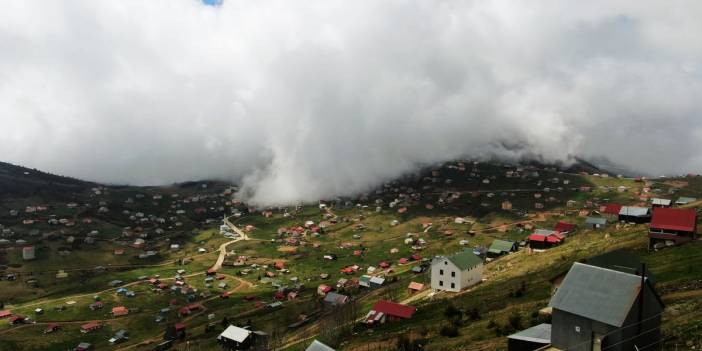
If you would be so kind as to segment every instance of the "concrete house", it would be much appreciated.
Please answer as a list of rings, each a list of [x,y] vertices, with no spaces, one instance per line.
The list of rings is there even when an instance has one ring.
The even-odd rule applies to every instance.
[[[470,251],[466,250],[447,257],[437,256],[433,261],[431,267],[431,288],[435,290],[442,290],[447,291],[458,292],[482,281],[483,260]]]
[[[550,301],[549,306],[553,308],[551,334],[551,347],[556,350],[589,351],[623,351],[646,347],[651,350],[659,349],[661,318],[664,306],[647,277],[579,263],[574,263],[560,287]]]

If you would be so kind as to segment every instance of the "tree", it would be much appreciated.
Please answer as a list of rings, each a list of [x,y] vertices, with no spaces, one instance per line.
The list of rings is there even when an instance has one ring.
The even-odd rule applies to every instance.
[[[227,328],[229,325],[229,321],[227,317],[225,316],[224,316],[221,321],[221,323],[222,327]]]

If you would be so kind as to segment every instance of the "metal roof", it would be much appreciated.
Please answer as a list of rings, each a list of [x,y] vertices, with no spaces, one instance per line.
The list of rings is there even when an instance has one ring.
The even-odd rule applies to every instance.
[[[650,210],[649,212],[649,208],[643,207],[623,206],[620,211],[619,214],[620,215],[628,216],[643,217],[649,216]]]
[[[604,225],[607,223],[607,219],[603,217],[589,217],[586,219],[586,223],[589,224],[593,224]]]
[[[688,197],[680,197],[676,202],[676,204],[682,205],[697,201],[697,199],[696,198]]]
[[[554,230],[546,229],[536,229],[533,234],[541,235],[546,236],[556,233],[555,232]]]
[[[446,258],[450,261],[460,269],[463,270],[469,269],[479,265],[483,263],[481,259],[472,252],[468,250],[466,250],[448,257]]]
[[[695,209],[662,208],[654,208],[652,219],[650,226],[653,229],[657,229],[681,231],[694,232],[696,225],[696,213]]]
[[[652,198],[652,204],[654,205],[658,205],[667,206],[671,205],[672,200],[668,199],[658,198]]]
[[[499,239],[495,239],[490,246],[488,251],[492,253],[496,253],[509,252],[511,251],[515,243],[511,241],[501,240]]]
[[[549,307],[601,322],[610,325],[618,327],[622,326],[641,289],[641,277],[635,275],[575,262],[571,268],[564,280],[549,303]]]
[[[514,339],[521,340],[538,343],[549,344],[551,341],[551,324],[544,323],[532,327],[514,334],[507,337],[510,339]]]
[[[316,340],[315,340],[304,350],[307,351],[335,351],[334,349]]]
[[[231,325],[226,329],[219,335],[217,339],[220,340],[223,338],[241,343],[247,339],[251,333],[251,331],[246,329]]]

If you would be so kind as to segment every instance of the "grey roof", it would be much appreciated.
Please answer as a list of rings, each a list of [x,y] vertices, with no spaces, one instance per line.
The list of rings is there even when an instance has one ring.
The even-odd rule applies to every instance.
[[[324,300],[325,302],[330,303],[334,305],[337,305],[345,303],[348,298],[348,296],[341,294],[340,294],[333,292],[329,292],[325,295]]]
[[[588,217],[586,220],[586,224],[591,224],[604,225],[607,223],[607,219],[603,217]]]
[[[511,335],[507,338],[512,339],[522,340],[532,342],[547,344],[551,343],[551,324],[540,324],[519,332]]]
[[[555,233],[555,231],[554,230],[546,229],[536,229],[534,232],[534,234],[543,235],[547,236]]]
[[[653,198],[652,200],[652,204],[657,205],[669,206],[671,204],[672,200],[668,199],[657,198]]]
[[[697,201],[697,199],[696,198],[688,197],[680,197],[676,202],[676,204],[682,204],[682,205]]]
[[[635,275],[575,262],[571,268],[564,280],[549,303],[549,307],[601,322],[609,325],[618,327],[622,326],[640,291],[641,276]]]
[[[316,340],[315,340],[304,350],[307,351],[335,351],[334,349]]]
[[[649,216],[650,212],[649,208],[645,207],[644,207],[623,206],[620,211],[619,215],[642,217]]]

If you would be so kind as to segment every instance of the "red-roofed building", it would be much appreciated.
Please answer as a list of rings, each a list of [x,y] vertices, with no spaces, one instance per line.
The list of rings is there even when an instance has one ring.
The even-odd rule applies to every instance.
[[[601,207],[601,212],[606,215],[609,215],[618,216],[621,210],[622,206],[623,205],[615,204],[606,204]]]
[[[696,238],[696,211],[693,209],[667,208],[654,208],[652,218],[649,229],[649,249],[654,249],[676,245],[691,241]]]
[[[575,224],[560,221],[554,226],[554,231],[564,234],[568,234],[574,231],[576,228]]]
[[[129,311],[126,307],[122,306],[117,306],[119,307],[114,307],[111,312],[114,317],[123,316],[128,314],[129,312]]]
[[[7,310],[2,310],[4,311],[0,311],[0,319],[8,318],[12,316],[12,315],[11,311]]]
[[[392,321],[411,318],[416,311],[415,307],[400,304],[384,300],[378,300],[365,318],[365,324],[381,324],[387,321],[393,322]]]
[[[101,323],[97,321],[92,321],[94,322],[91,322],[81,325],[81,331],[82,333],[86,333],[102,328],[102,324]]]
[[[14,315],[16,316],[12,316],[9,320],[9,324],[13,325],[18,324],[24,323],[25,319],[25,317],[20,315]]]
[[[182,317],[190,315],[191,311],[188,307],[183,307],[179,309],[179,316]]]
[[[561,244],[565,239],[565,235],[558,232],[554,232],[549,234],[531,234],[527,239],[529,242],[529,247],[533,249],[546,249]]]
[[[58,330],[59,328],[59,324],[55,323],[48,324],[44,331],[45,334],[52,333]]]

